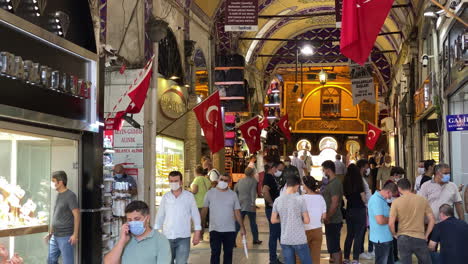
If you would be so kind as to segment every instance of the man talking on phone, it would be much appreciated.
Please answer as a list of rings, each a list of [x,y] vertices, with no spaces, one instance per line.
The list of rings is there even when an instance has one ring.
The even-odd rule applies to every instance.
[[[104,258],[104,264],[144,264],[148,263],[161,264],[167,264],[171,262],[171,249],[168,239],[162,234],[150,227],[150,217],[148,205],[142,201],[134,201],[126,206],[125,211],[127,223],[123,224],[121,228],[119,241],[115,246]]]

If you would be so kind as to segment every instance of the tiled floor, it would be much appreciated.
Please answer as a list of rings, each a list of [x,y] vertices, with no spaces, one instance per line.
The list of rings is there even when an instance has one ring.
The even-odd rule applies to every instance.
[[[257,210],[257,222],[260,235],[260,239],[264,242],[260,245],[253,245],[247,217],[245,219],[245,225],[247,230],[249,254],[249,258],[247,259],[244,254],[240,237],[240,235],[237,240],[237,244],[239,247],[234,249],[234,253],[233,262],[236,263],[269,264],[268,257],[269,256],[268,249],[268,240],[269,232],[268,223],[264,211],[263,205],[260,205],[260,209]],[[210,260],[210,248],[207,234],[205,234],[204,241],[198,245],[192,248],[189,260],[189,264],[207,264]],[[326,240],[324,236],[323,241],[321,259],[321,264],[328,264],[329,262],[328,254],[326,250]],[[344,225],[342,234],[341,244],[343,245],[346,232],[346,225]],[[369,264],[374,263],[374,260],[361,260],[361,264]],[[278,254],[280,254],[281,250],[278,244]],[[258,202],[262,202],[264,201],[259,199]],[[367,250],[367,241],[365,247]]]

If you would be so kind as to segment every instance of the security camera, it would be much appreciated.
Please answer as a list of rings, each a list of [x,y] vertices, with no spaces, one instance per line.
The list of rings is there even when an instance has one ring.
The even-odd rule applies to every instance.
[[[423,54],[421,57],[421,63],[423,67],[427,67],[429,63],[429,58],[431,58],[434,56],[430,56],[426,54]]]

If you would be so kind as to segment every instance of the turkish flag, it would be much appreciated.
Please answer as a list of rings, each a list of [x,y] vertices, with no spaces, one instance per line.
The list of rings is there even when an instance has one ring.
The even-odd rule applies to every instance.
[[[221,112],[219,90],[218,90],[207,98],[193,109],[199,122],[212,153],[216,153],[217,152],[224,147],[224,129],[223,125]]]
[[[366,146],[371,150],[373,150],[381,134],[382,130],[370,123],[368,123],[368,126],[366,140]]]
[[[239,128],[246,143],[249,149],[250,153],[253,153],[261,149],[260,138],[260,134],[261,130],[259,127],[259,123],[258,118],[256,115],[255,117],[246,122],[239,127]]]
[[[131,100],[131,102],[127,108],[125,113],[130,113],[135,114],[140,112],[144,104],[149,87],[151,79],[152,73],[152,62],[146,65],[145,71],[140,73],[141,74],[138,79],[136,79],[133,85],[135,87],[128,94]]]
[[[391,9],[394,0],[343,0],[342,19],[342,25],[340,43],[340,50],[343,55],[362,65],[366,62],[373,47],[377,37]]]
[[[264,108],[264,112],[263,117],[260,121],[259,126],[260,129],[265,129],[269,127],[268,116],[268,112],[267,108]]]
[[[280,128],[284,135],[287,139],[289,141],[291,139],[290,126],[288,118],[288,116],[287,114],[281,118],[278,123],[278,127]]]

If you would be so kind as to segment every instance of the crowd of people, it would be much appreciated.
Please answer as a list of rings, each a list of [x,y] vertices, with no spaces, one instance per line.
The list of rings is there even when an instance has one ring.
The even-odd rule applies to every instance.
[[[245,240],[246,232],[243,219],[248,215],[253,244],[261,244],[256,221],[257,206],[255,202],[258,196],[263,196],[265,203],[265,213],[269,226],[269,263],[275,264],[299,262],[305,264],[320,263],[324,226],[326,243],[331,264],[358,264],[361,259],[374,259],[376,264],[411,263],[414,256],[422,263],[464,263],[468,257],[468,251],[464,248],[468,242],[468,225],[464,220],[464,210],[459,187],[450,181],[450,167],[446,164],[436,164],[432,161],[422,161],[418,170],[419,176],[414,185],[407,179],[403,168],[392,166],[391,156],[386,155],[380,161],[373,158],[359,160],[346,166],[338,154],[335,161],[328,160],[322,163],[323,181],[318,181],[310,175],[304,161],[294,152],[292,158],[286,157],[284,161],[274,162],[264,159],[264,174],[261,193],[257,193],[258,175],[255,165],[256,158],[252,158],[245,171],[245,177],[238,181],[231,191],[232,180],[230,174],[221,174],[215,169],[209,157],[203,157],[201,166],[195,169],[196,176],[189,190],[183,189],[183,175],[175,170],[168,175],[171,191],[164,195],[156,215],[154,228],[150,226],[149,208],[143,201],[134,201],[126,207],[127,223],[121,227],[121,238],[115,247],[105,256],[104,263],[130,263],[137,258],[145,263],[187,263],[191,245],[198,245],[203,239],[204,228],[208,227],[211,252],[210,263],[221,263],[221,251],[223,263],[230,264],[233,260],[233,253],[239,233]],[[341,238],[344,222],[347,230],[344,242]],[[281,247],[282,261],[277,253],[278,242]],[[368,247],[366,253],[365,246],[366,233],[368,233]]]

